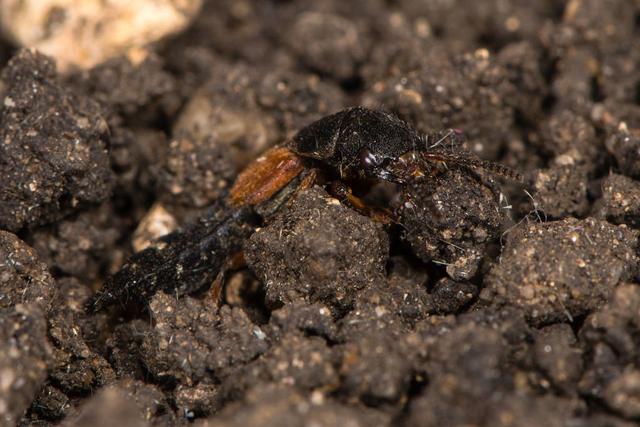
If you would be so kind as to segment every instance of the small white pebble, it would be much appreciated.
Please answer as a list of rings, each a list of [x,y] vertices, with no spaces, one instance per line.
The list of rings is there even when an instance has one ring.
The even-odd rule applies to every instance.
[[[255,326],[253,330],[253,332],[254,336],[260,340],[264,340],[266,337],[266,335],[259,327]]]

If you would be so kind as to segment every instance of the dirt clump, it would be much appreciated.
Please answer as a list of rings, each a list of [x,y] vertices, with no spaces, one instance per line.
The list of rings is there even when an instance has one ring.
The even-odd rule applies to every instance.
[[[97,105],[88,97],[75,94],[56,81],[55,64],[51,59],[32,51],[24,50],[11,60],[3,72],[2,79],[6,86],[0,119],[2,123],[0,173],[4,184],[0,192],[0,226],[11,231],[54,221],[84,205],[102,202],[109,197],[112,185],[112,174],[109,164],[107,148],[108,127]]]
[[[333,309],[343,311],[353,305],[354,291],[362,289],[375,280],[384,277],[384,265],[388,251],[388,239],[381,226],[345,207],[321,189],[314,188],[300,194],[290,208],[279,214],[270,225],[254,233],[245,247],[248,263],[265,285],[266,303],[275,307],[302,297],[312,302],[321,302]]]
[[[54,278],[49,273],[45,264],[40,261],[35,250],[22,241],[15,235],[6,231],[0,231],[0,256],[3,261],[0,265],[0,308],[7,308],[13,307],[18,304],[35,304],[46,312],[51,308],[56,289]]]
[[[249,361],[269,348],[265,333],[248,319],[242,310],[223,307],[218,314],[212,310],[208,313],[197,309],[208,301],[199,301],[188,297],[180,300],[161,292],[156,294],[150,303],[150,309],[154,319],[155,327],[142,343],[144,361],[150,373],[160,380],[184,383],[190,385],[207,379],[212,375],[216,378],[223,377],[228,370],[235,365]]]
[[[625,224],[636,229],[640,224],[637,218],[637,214],[640,207],[640,187],[636,181],[623,175],[612,174],[606,177],[602,183],[602,197],[594,203],[594,212],[597,216],[606,220],[614,224]]]
[[[503,225],[508,222],[507,209],[500,206],[501,196],[492,185],[483,183],[477,176],[467,174],[463,171],[452,169],[442,173],[434,172],[432,181],[408,186],[404,203],[400,207],[400,214],[403,220],[405,238],[416,255],[426,261],[433,261],[445,265],[447,274],[455,280],[467,280],[475,275],[489,243],[498,239]]]
[[[521,308],[532,324],[539,325],[566,320],[572,321],[579,316],[583,316],[600,307],[605,303],[618,283],[635,276],[638,266],[636,251],[638,233],[624,226],[617,226],[590,218],[583,220],[570,219],[542,224],[532,224],[514,231],[510,234],[499,263],[491,269],[486,278],[487,286],[480,295],[483,300],[501,302]]]

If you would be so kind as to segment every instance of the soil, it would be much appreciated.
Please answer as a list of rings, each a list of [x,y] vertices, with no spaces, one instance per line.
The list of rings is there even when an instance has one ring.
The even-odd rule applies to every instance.
[[[139,62],[123,55],[83,72],[57,73],[54,59],[0,42],[0,379],[0,425],[252,426],[631,426],[640,423],[640,2],[633,0],[446,1],[394,0],[348,1],[210,0],[187,30],[155,45]],[[505,164],[523,174],[523,183],[514,183],[486,171],[434,164],[424,179],[404,184],[361,182],[352,189],[375,210],[358,208],[334,196],[329,185],[287,187],[259,210],[228,212],[224,201],[237,175],[257,156],[320,118],[354,105],[386,109],[425,134],[452,128],[465,132],[464,148],[483,159]],[[394,212],[400,220],[384,224],[382,212]],[[235,252],[243,253],[244,263],[230,263]],[[150,271],[144,280],[135,279],[138,271]]]

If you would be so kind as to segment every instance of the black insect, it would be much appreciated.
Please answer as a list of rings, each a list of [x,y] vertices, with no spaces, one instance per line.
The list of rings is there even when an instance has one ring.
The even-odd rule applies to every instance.
[[[453,129],[422,135],[394,115],[381,111],[358,107],[353,107],[323,118],[302,129],[291,141],[271,149],[251,164],[241,173],[225,199],[209,209],[208,214],[192,225],[161,238],[158,244],[132,256],[119,272],[109,278],[90,304],[90,309],[97,310],[115,303],[145,302],[159,289],[179,296],[204,290],[213,284],[227,259],[242,249],[243,242],[253,233],[255,227],[265,222],[298,191],[316,184],[323,184],[344,202],[379,221],[403,223],[401,219],[384,209],[370,208],[349,190],[355,182],[382,180],[404,186],[429,177],[435,163],[466,169],[482,169],[515,180],[521,179],[519,174],[501,165],[481,160],[462,148],[463,138],[461,132]]]
[[[418,133],[405,122],[387,112],[359,107],[354,107],[321,119],[302,129],[293,139],[289,146],[292,151],[303,157],[317,160],[338,171],[341,178],[374,178],[402,184],[422,176],[427,162],[440,161],[466,167],[481,168],[515,180],[521,180],[519,174],[499,164],[484,161],[461,149],[464,139],[461,130],[449,129],[424,136]]]

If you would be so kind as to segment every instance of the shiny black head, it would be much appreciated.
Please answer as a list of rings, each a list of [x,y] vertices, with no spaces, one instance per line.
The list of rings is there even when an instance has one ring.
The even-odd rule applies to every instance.
[[[379,110],[373,110],[362,107],[354,107],[339,112],[321,119],[302,129],[293,139],[291,149],[301,156],[320,160],[334,168],[343,176],[384,179],[390,181],[398,180],[384,167],[406,153],[427,148],[418,133],[406,123],[393,115]]]

